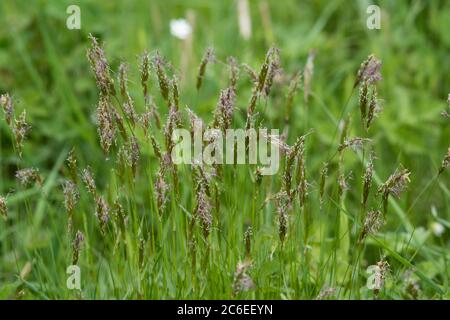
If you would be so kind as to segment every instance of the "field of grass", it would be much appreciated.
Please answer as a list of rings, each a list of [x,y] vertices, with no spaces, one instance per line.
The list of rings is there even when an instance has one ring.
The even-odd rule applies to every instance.
[[[449,119],[450,105],[450,3],[446,1],[374,1],[381,9],[381,29],[369,30],[366,25],[368,1],[294,1],[250,0],[251,36],[245,40],[239,27],[238,1],[181,0],[123,1],[46,1],[4,0],[0,2],[0,240],[0,299],[450,299]],[[280,130],[283,150],[277,175],[260,176],[258,165],[173,165],[164,154],[171,149],[170,134],[175,127],[191,129],[188,108],[210,126],[225,130],[224,117],[231,121],[230,128],[261,127]],[[170,20],[184,18],[192,25],[192,35],[183,41],[170,33]],[[68,30],[66,7],[76,3],[81,9],[81,30]],[[80,271],[80,290],[67,287],[67,267],[77,265]],[[199,79],[199,71],[208,47],[214,51]],[[107,61],[88,35],[92,34],[103,49]],[[367,127],[367,120],[374,109],[380,112]],[[380,60],[382,79],[377,79]],[[368,65],[361,64],[373,53]]]

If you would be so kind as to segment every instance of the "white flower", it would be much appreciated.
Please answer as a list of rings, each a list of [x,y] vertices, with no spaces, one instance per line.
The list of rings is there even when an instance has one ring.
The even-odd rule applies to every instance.
[[[239,30],[242,37],[246,40],[247,40],[251,37],[252,29],[250,13],[249,5],[248,0],[239,0],[238,3],[238,14]]]
[[[431,229],[435,236],[438,237],[439,237],[444,233],[445,229],[443,225],[437,222],[433,222],[431,225]]]
[[[183,40],[187,39],[192,32],[192,28],[188,21],[184,19],[176,19],[170,21],[170,31],[173,36]]]

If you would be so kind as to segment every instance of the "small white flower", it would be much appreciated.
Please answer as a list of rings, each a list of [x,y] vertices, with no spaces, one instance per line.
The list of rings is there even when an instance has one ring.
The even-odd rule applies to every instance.
[[[176,19],[170,21],[170,31],[173,36],[183,40],[187,39],[192,32],[192,28],[188,21],[184,19]]]
[[[248,0],[239,0],[238,3],[238,14],[239,30],[242,37],[246,40],[250,39],[252,32],[252,26],[251,21],[249,4]]]
[[[439,237],[444,233],[445,229],[443,225],[437,222],[433,222],[431,225],[431,229],[435,236],[438,237]]]

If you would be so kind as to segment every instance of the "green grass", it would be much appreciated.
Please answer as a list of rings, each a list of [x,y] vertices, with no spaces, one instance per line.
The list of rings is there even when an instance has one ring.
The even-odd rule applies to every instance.
[[[253,35],[248,41],[239,36],[235,1],[134,1],[100,2],[80,0],[82,30],[68,30],[65,26],[69,1],[1,1],[0,9],[0,93],[10,93],[15,103],[17,117],[24,108],[32,128],[24,144],[23,160],[17,156],[10,128],[0,115],[0,196],[7,196],[8,220],[0,219],[0,299],[127,299],[134,298],[157,299],[226,299],[230,298],[315,299],[326,287],[335,289],[332,299],[413,299],[412,283],[418,286],[417,298],[449,299],[450,221],[449,172],[437,173],[450,142],[449,120],[441,116],[450,90],[450,32],[450,5],[445,1],[376,1],[382,10],[381,30],[366,29],[366,11],[369,1],[267,1],[270,11],[270,25],[265,25],[257,1],[251,1]],[[297,197],[290,212],[286,239],[280,243],[276,205],[273,196],[282,189],[283,164],[278,175],[263,177],[260,187],[254,181],[255,166],[223,166],[221,177],[211,183],[213,200],[218,189],[218,206],[212,206],[213,223],[210,235],[205,239],[199,222],[190,233],[189,226],[196,204],[191,166],[179,166],[180,195],[170,188],[170,199],[161,218],[156,205],[154,185],[159,162],[149,141],[140,128],[136,128],[141,154],[135,179],[129,167],[121,178],[117,173],[116,152],[123,143],[120,137],[107,159],[100,148],[95,117],[99,93],[86,57],[89,32],[105,43],[105,50],[115,79],[121,60],[129,64],[129,88],[139,114],[144,111],[144,101],[140,84],[139,58],[146,49],[153,55],[157,51],[170,63],[180,79],[180,107],[185,120],[184,106],[188,106],[210,124],[221,90],[227,87],[228,69],[224,63],[229,55],[258,71],[271,44],[279,47],[284,78],[273,85],[269,99],[259,99],[256,109],[266,127],[283,129],[289,79],[304,68],[309,52],[316,49],[311,97],[307,106],[304,102],[302,81],[295,97],[289,124],[288,144],[292,145],[300,135],[315,129],[305,140],[306,178],[309,183],[307,205],[301,209]],[[100,231],[94,200],[78,176],[80,199],[74,210],[74,230],[81,230],[85,236],[78,263],[81,270],[81,292],[66,289],[66,268],[71,264],[73,234],[67,234],[67,217],[61,183],[70,176],[65,160],[74,146],[79,171],[90,165],[99,191],[111,208],[118,198],[129,219],[124,232],[114,217],[103,236]],[[373,183],[367,208],[377,208],[381,200],[375,191],[401,164],[411,171],[411,181],[399,199],[390,196],[386,225],[377,233],[358,244],[363,212],[361,208],[362,179],[371,146],[375,152]],[[352,90],[359,64],[372,52],[382,61],[383,80],[376,85],[384,109],[367,133],[361,129],[357,89]],[[252,227],[249,275],[255,284],[252,290],[233,296],[233,281],[238,263],[246,260],[244,234],[248,226]],[[339,143],[338,125],[344,119],[350,119],[348,137],[366,137],[372,140],[361,152],[345,151],[340,166],[336,153]],[[232,127],[244,128],[252,86],[247,74],[241,72],[237,88],[237,100]],[[192,47],[186,49],[180,40],[170,35],[169,20],[194,14],[195,18]],[[390,274],[378,295],[367,288],[367,268],[384,258],[390,264]],[[44,184],[24,187],[14,178],[17,168],[39,167]],[[200,60],[207,46],[213,46],[218,62],[208,65],[202,88],[197,92],[195,85]],[[155,72],[152,68],[148,86],[164,122],[168,109],[160,93]],[[319,204],[320,172],[325,161],[330,162],[322,209]],[[340,170],[347,176],[351,172],[350,188],[339,197],[338,179]],[[154,125],[150,131],[163,147],[163,134]],[[437,222],[446,230],[438,237],[431,228]],[[32,265],[25,277],[20,275],[28,262]],[[194,235],[196,240],[195,255],[189,242]]]

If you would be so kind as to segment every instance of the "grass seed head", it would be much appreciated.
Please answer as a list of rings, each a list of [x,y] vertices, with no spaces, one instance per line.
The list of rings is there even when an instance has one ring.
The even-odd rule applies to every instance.
[[[241,67],[248,76],[249,76],[253,83],[257,83],[258,79],[258,73],[249,66],[248,64],[244,63],[240,65],[240,69]]]
[[[219,128],[223,130],[223,132],[230,128],[232,122],[233,116],[234,108],[236,97],[235,93],[231,87],[221,91],[218,104],[217,104],[214,116],[213,127],[219,129]]]
[[[325,193],[326,179],[328,175],[328,163],[324,163],[320,173],[319,193],[320,200],[320,208],[322,208],[324,195]]]
[[[286,163],[285,169],[283,177],[283,182],[284,190],[290,198],[291,202],[293,200],[292,197],[291,187],[292,183],[292,179],[293,167],[295,163],[295,160],[299,158],[299,154],[302,159],[300,159],[300,164],[303,160],[304,152],[304,144],[307,133],[305,135],[298,137],[295,143],[289,150],[287,154]],[[302,181],[305,182],[307,181]]]
[[[150,137],[153,149],[155,154],[160,161],[162,161],[162,157],[161,148],[155,137],[152,134]]]
[[[128,82],[127,73],[127,67],[126,63],[122,62],[121,62],[118,69],[118,79],[120,91],[122,97],[125,101],[127,99],[128,95],[127,80]]]
[[[13,122],[14,116],[14,108],[12,99],[8,93],[7,93],[0,95],[0,104],[5,114],[5,119],[8,125],[11,126]]]
[[[28,186],[32,183],[35,183],[40,186],[42,185],[42,178],[40,174],[38,169],[34,168],[26,168],[24,169],[18,170],[15,175],[15,176],[18,180],[23,186]]]
[[[140,157],[140,147],[137,139],[135,135],[132,135],[131,138],[130,143],[130,147],[129,145],[131,156],[131,161],[133,174],[135,177],[138,164]]]
[[[410,171],[407,169],[398,168],[381,187],[378,189],[378,193],[383,193],[381,194],[387,195],[391,194],[398,198],[405,189],[407,185],[410,181]]]
[[[142,268],[144,266],[145,250],[146,245],[146,241],[144,238],[140,238],[139,241],[139,247],[138,262],[139,268]]]
[[[255,81],[252,93],[249,104],[247,108],[247,112],[246,129],[247,130],[253,127],[255,122],[254,113],[258,99],[261,93],[268,94],[272,85],[274,76],[278,73],[280,69],[279,55],[279,51],[276,47],[271,47],[267,53],[264,61],[257,76],[257,80]],[[268,70],[272,68],[273,72],[270,75]],[[268,80],[268,73],[270,78]]]
[[[256,185],[260,186],[262,181],[263,175],[262,176],[262,171],[260,167],[257,167],[255,170],[254,174],[255,178],[255,181]]]
[[[244,235],[245,247],[246,257],[249,258],[251,253],[251,240],[253,233],[251,226],[249,226],[245,232]]]
[[[154,64],[156,71],[157,76],[160,90],[162,96],[167,103],[169,99],[169,97],[170,84],[168,78],[168,77],[166,73],[163,60],[159,53],[157,52],[154,58]]]
[[[378,115],[381,111],[381,107],[378,101],[376,87],[374,86],[373,85],[371,97],[369,104],[369,108],[367,116],[366,130],[368,130],[373,122],[373,121]]]
[[[141,81],[141,85],[143,89],[144,100],[148,95],[148,87],[147,83],[149,76],[150,63],[149,54],[146,52],[144,52],[141,58],[140,69]]]
[[[85,239],[83,233],[79,230],[78,230],[75,235],[74,239],[72,243],[72,253],[73,251],[72,258],[72,265],[76,265],[78,263],[81,246]]]
[[[165,209],[165,207],[168,201],[168,194],[167,194],[169,187],[166,181],[166,178],[164,172],[164,168],[160,167],[157,174],[154,185],[154,188],[156,196],[157,207],[160,217],[163,213]]]
[[[173,105],[178,112],[179,109],[179,95],[180,95],[179,91],[178,80],[176,76],[174,74],[172,81],[171,80],[172,88],[172,93]]]
[[[19,118],[15,120],[14,129],[13,127],[13,132],[15,139],[16,147],[20,158],[22,158],[23,143],[29,130],[31,129],[31,127],[26,121],[26,110],[23,110],[23,111],[19,117]]]
[[[118,175],[122,180],[123,182],[127,168],[131,168],[132,166],[132,162],[129,144],[125,144],[121,146],[120,147],[117,153],[117,159],[118,167],[117,169]]]
[[[266,79],[265,78],[263,89],[262,91],[265,97],[268,97],[274,81],[274,79],[277,75],[281,73],[281,64],[280,60],[279,49],[274,47],[272,50],[272,53],[268,68]]]
[[[390,271],[390,267],[388,263],[388,262],[383,259],[382,259],[375,265],[374,270],[374,285],[373,290],[376,296],[383,287],[386,279],[389,275]]]
[[[72,213],[76,204],[78,203],[80,197],[77,185],[72,181],[71,180],[67,180],[63,182],[63,185],[64,203],[66,210],[70,213]]]
[[[106,233],[106,228],[108,223],[110,219],[110,209],[106,201],[103,196],[97,196],[95,200],[96,204],[96,211],[95,213],[100,225],[100,230],[103,235]]]
[[[202,85],[206,70],[206,67],[209,62],[214,62],[215,59],[214,52],[213,48],[209,47],[206,51],[201,61],[198,72],[196,86],[197,90],[201,90],[200,89]]]
[[[374,84],[377,82],[382,80],[381,69],[382,64],[381,61],[374,56],[370,56],[372,57],[369,61],[365,68],[363,73],[362,74],[362,79],[370,85]]]
[[[160,129],[161,127],[161,118],[159,114],[158,109],[156,105],[149,95],[148,99],[148,103],[147,101],[144,113],[140,115],[139,120],[142,127],[146,136],[151,125],[151,119],[153,118],[157,128]]]
[[[109,104],[109,99],[105,96],[101,96],[98,105],[97,109],[98,131],[101,146],[105,155],[108,155],[111,146],[114,142],[115,138],[115,126],[114,124],[113,113],[109,110],[113,108]]]
[[[131,98],[124,103],[123,104],[123,110],[126,117],[130,122],[134,129],[136,123],[138,120],[138,119],[134,105],[134,103],[132,99]]]
[[[442,111],[441,114],[444,117],[448,119],[450,119],[450,94],[449,92],[447,101],[448,105],[447,110]]]
[[[359,92],[359,103],[361,118],[361,123],[363,124],[363,128],[366,123],[367,119],[367,113],[369,97],[369,87],[367,82],[363,82],[360,87]]]
[[[116,219],[116,223],[118,224],[121,231],[123,236],[123,234],[125,230],[125,226],[126,226],[128,222],[128,218],[123,207],[120,202],[119,199],[116,199],[114,203],[113,209],[114,209],[113,213],[114,213],[113,217]]]
[[[87,51],[87,57],[91,65],[91,68],[94,73],[97,85],[100,90],[102,95],[107,96],[111,95],[113,96],[116,94],[114,86],[114,82],[110,74],[110,68],[103,48],[99,44],[97,39],[89,33],[89,38],[91,41],[91,47]]]
[[[207,193],[207,188],[203,181],[199,183],[199,187],[196,193],[197,202],[196,215],[200,221],[203,235],[206,240],[210,232],[212,224],[212,213],[211,215],[212,208],[210,199]]]
[[[373,210],[368,212],[365,218],[365,219],[362,231],[360,237],[360,241],[363,241],[367,235],[375,235],[385,223],[383,213],[379,210]]]
[[[350,123],[350,119],[347,117],[339,122],[338,128],[340,135],[339,139],[340,143],[340,146],[345,144],[345,140],[347,139],[347,136],[349,128]]]
[[[88,167],[82,170],[82,179],[86,186],[87,190],[92,196],[96,197],[97,193],[97,190],[95,182],[91,169]]]
[[[123,101],[123,110],[126,116],[134,128],[135,124],[137,121],[137,115],[135,109],[133,100],[129,93],[127,84],[128,80],[127,75],[127,66],[125,63],[121,63],[119,67],[119,73],[118,78],[120,90]]]
[[[191,238],[188,243],[189,250],[191,255],[191,264],[192,270],[195,270],[196,266],[197,245],[197,242],[195,234],[192,234]]]
[[[252,96],[251,96],[249,104],[247,108],[246,131],[247,130],[254,127],[255,118],[254,111],[256,107],[256,104],[258,100],[259,95],[257,90],[253,90]]]
[[[181,118],[180,114],[176,109],[174,106],[171,106],[168,114],[166,123],[164,129],[165,142],[167,151],[170,155],[174,146],[173,136],[174,128],[175,130],[179,126],[181,122]]]
[[[141,59],[140,69],[141,73],[141,83],[142,87],[146,88],[150,69],[150,57],[147,51],[146,51],[142,54]],[[144,96],[146,92],[144,89]]]
[[[291,202],[286,192],[282,191],[277,194],[275,199],[275,203],[278,216],[279,233],[279,237],[282,244],[283,245],[287,233],[288,223],[288,212],[291,208]]]
[[[274,48],[272,47],[271,47],[266,54],[265,60],[264,61],[260,68],[260,70],[258,76],[258,81],[256,85],[256,92],[261,93],[264,88],[264,87],[269,69],[273,53]]]
[[[316,298],[316,300],[324,300],[328,298],[333,297],[335,296],[336,290],[335,288],[325,287],[327,288],[322,289],[319,294]]]
[[[305,148],[304,143],[302,143],[298,152],[297,159],[297,171],[296,175],[297,189],[297,194],[298,192],[300,206],[302,207],[305,205],[308,192],[308,184],[306,178],[306,169]]]
[[[193,139],[195,133],[196,127],[197,126],[199,126],[202,130],[202,136],[203,134],[205,129],[205,125],[202,119],[193,111],[189,108],[186,108],[187,113],[189,118],[189,122],[190,128],[191,138]]]
[[[358,71],[357,76],[354,87],[355,87],[362,82],[366,82],[370,85],[382,80],[381,71],[381,61],[371,54],[361,65]]]
[[[78,173],[77,160],[75,154],[75,150],[76,149],[72,148],[69,153],[68,158],[66,159],[68,170],[69,168],[69,174],[72,181],[76,183],[78,179],[78,176],[77,171]]]
[[[304,100],[305,104],[307,104],[309,99],[309,97],[311,94],[312,80],[314,68],[314,59],[316,55],[316,52],[317,51],[313,50],[309,52],[307,60],[303,74],[304,82]]]
[[[231,56],[227,58],[227,62],[229,67],[229,74],[230,72],[229,79],[229,86],[236,94],[237,86],[237,82],[239,78],[239,68],[237,60],[233,57]]]
[[[302,73],[301,72],[297,72],[294,76],[290,82],[286,100],[285,109],[285,123],[289,122],[290,117],[294,101],[300,81]]]
[[[114,108],[110,108],[109,110],[111,113],[112,118],[113,118],[122,137],[124,141],[128,141],[128,135],[125,126],[123,118],[118,111]],[[135,125],[133,124],[132,124],[133,126]]]
[[[442,161],[441,167],[439,169],[439,174],[443,173],[445,169],[449,168],[450,166],[450,146],[447,151],[447,153]]]
[[[363,176],[363,195],[362,202],[364,209],[366,206],[369,195],[372,183],[373,169],[374,169],[373,164],[374,156],[373,151],[370,155],[369,159],[365,172]]]
[[[368,142],[371,141],[370,139],[358,137],[355,137],[350,139],[346,138],[345,137],[344,142],[339,145],[338,150],[340,152],[341,152],[347,148],[350,148],[356,152],[362,150],[364,142]]]
[[[342,172],[341,172],[338,177],[338,194],[340,199],[344,192],[345,191],[350,190],[350,184],[349,182],[352,178],[352,172],[350,172],[347,176]]]
[[[410,181],[409,177],[411,172],[407,169],[404,169],[400,166],[388,179],[384,184],[379,187],[377,192],[382,195],[382,199],[383,211],[386,216],[387,211],[387,207],[389,195],[393,195],[398,198],[402,192],[406,189],[407,185]]]
[[[5,218],[3,219],[7,219],[8,215],[8,210],[6,200],[6,198],[0,195],[0,215],[1,215]]]
[[[139,117],[139,123],[141,127],[144,132],[144,135],[147,139],[148,137],[149,129],[151,125],[152,114],[150,109],[147,106],[146,109]]]
[[[243,261],[245,262],[240,262],[238,263],[234,277],[233,284],[233,295],[234,297],[238,295],[239,293],[244,292],[251,290],[255,287],[253,281],[247,272],[251,266],[251,262],[249,261]]]
[[[135,177],[140,157],[140,148],[139,143],[135,135],[131,135],[130,141],[120,147],[118,153],[118,161],[121,170],[121,174],[125,173],[124,172],[125,168],[132,168],[133,177]]]

